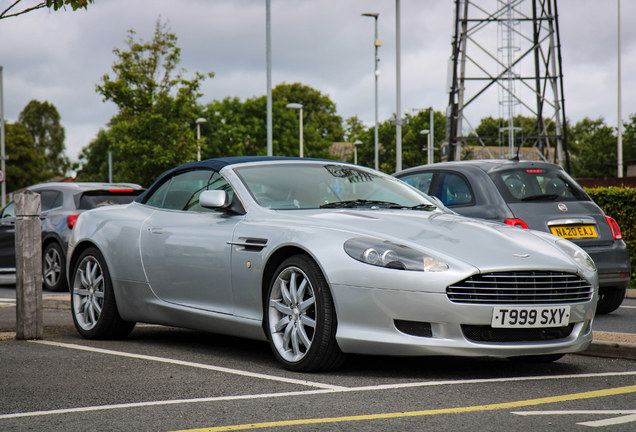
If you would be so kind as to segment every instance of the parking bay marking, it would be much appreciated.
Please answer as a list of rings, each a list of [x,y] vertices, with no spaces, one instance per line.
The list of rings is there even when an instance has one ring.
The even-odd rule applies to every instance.
[[[353,421],[376,420],[446,414],[499,410],[553,403],[625,394],[636,393],[636,386],[629,386],[603,390],[599,390],[573,394],[541,398],[512,402],[464,407],[406,412],[376,414],[368,415],[321,418],[258,423],[183,430],[178,432],[215,432],[240,430],[279,427],[312,424],[336,423]]]
[[[615,417],[607,419],[577,423],[578,424],[593,427],[607,426],[632,422],[636,422],[636,410],[570,410],[566,411],[529,411],[513,412],[511,413],[523,416],[540,415],[618,415],[621,417]]]
[[[356,387],[346,387],[332,386],[325,384],[315,383],[327,388],[316,390],[250,395],[227,396],[203,398],[155,401],[73,408],[31,412],[13,413],[0,415],[0,419],[22,417],[28,417],[68,413],[144,407],[165,405],[251,399],[264,399],[278,397],[297,396],[319,394],[349,392],[378,390],[447,385],[479,383],[489,383],[542,380],[599,377],[636,375],[636,371],[544,376],[464,380],[435,381]],[[53,346],[121,356],[169,363],[200,368],[222,372],[237,373],[246,376],[259,378],[266,377],[289,383],[293,381],[310,385],[308,381],[295,380],[267,375],[257,374],[202,364],[175,360],[151,356],[134,354],[79,345],[47,341],[30,341],[30,342]]]
[[[47,345],[99,353],[131,358],[161,362],[210,370],[226,373],[287,383],[332,390],[338,390],[343,389],[346,387],[295,379],[256,373],[204,364],[146,355],[128,353],[124,352],[91,347],[81,345],[39,340],[30,342]]]

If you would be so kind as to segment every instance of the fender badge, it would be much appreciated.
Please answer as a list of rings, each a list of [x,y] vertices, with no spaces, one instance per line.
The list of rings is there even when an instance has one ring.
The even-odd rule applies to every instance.
[[[527,258],[531,255],[527,254],[512,254],[513,257],[526,258]]]
[[[557,207],[558,207],[559,210],[563,212],[567,212],[568,210],[567,206],[565,204],[561,203],[559,203]]]

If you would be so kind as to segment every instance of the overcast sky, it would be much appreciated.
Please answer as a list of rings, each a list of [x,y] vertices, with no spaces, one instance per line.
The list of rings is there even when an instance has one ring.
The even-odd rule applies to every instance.
[[[102,100],[95,87],[115,62],[114,47],[125,48],[126,31],[133,28],[140,38],[150,40],[159,15],[178,36],[178,45],[182,50],[182,67],[191,72],[214,72],[217,76],[204,82],[201,104],[234,95],[243,99],[266,94],[265,0],[98,0],[85,11],[35,11],[19,17],[0,20],[0,65],[4,66],[4,107],[6,121],[13,122],[31,99],[52,102],[60,113],[66,132],[67,155],[73,160],[116,112],[114,104]],[[366,12],[379,12],[379,37],[384,43],[380,49],[379,108],[380,122],[396,112],[396,20],[394,0],[272,0],[272,84],[300,82],[330,95],[343,119],[357,114],[368,126],[373,124],[374,89],[373,62],[373,19],[359,15]],[[562,48],[566,115],[572,121],[603,116],[613,127],[617,124],[617,0],[560,0],[558,4]],[[444,110],[448,103],[446,84],[454,16],[454,0],[401,0],[402,77],[402,108],[420,108],[433,106],[435,110]],[[622,1],[621,8],[623,119],[636,112],[636,8],[636,1]],[[479,104],[473,123],[487,115],[498,116],[497,96],[495,92]],[[24,5],[35,4],[36,0],[23,0]],[[494,0],[480,0],[486,7]],[[9,2],[3,0],[0,4],[3,10]],[[519,114],[530,114],[520,109]]]

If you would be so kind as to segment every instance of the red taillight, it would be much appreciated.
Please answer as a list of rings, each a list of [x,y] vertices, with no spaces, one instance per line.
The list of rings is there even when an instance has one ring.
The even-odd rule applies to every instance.
[[[133,192],[133,190],[131,189],[112,189],[110,190],[107,191],[111,193],[126,192]]]
[[[79,214],[72,214],[68,216],[67,217],[67,226],[70,228],[68,229],[73,229],[74,226],[79,216]]]
[[[508,218],[510,219],[505,219],[503,222],[506,224],[516,227],[522,228],[525,229],[530,229],[527,225],[523,220],[515,218]]]
[[[614,240],[622,240],[622,235],[619,227],[616,221],[612,218],[608,216],[605,216],[606,219],[611,229]]]

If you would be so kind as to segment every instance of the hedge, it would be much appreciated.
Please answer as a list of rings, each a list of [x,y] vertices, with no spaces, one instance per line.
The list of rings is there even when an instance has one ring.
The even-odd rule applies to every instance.
[[[596,188],[584,188],[590,197],[602,208],[606,215],[615,219],[620,227],[623,239],[627,245],[629,251],[632,269],[632,278],[630,282],[629,288],[636,288],[636,202],[636,189],[625,187],[600,187]]]

